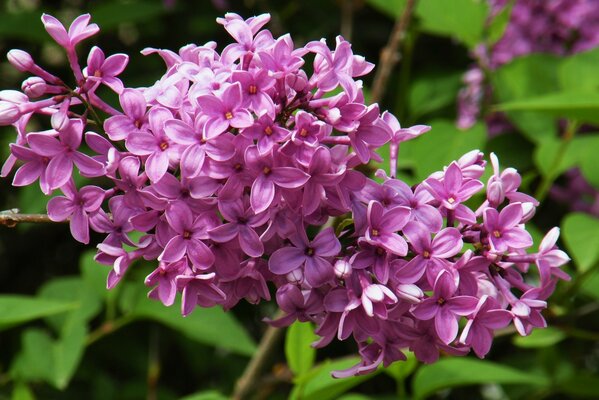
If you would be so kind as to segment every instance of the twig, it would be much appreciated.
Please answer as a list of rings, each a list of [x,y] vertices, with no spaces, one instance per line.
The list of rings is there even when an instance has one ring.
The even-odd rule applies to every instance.
[[[0,212],[0,224],[11,228],[15,227],[19,223],[56,223],[56,221],[52,221],[47,214],[20,214],[18,209],[9,210]],[[67,220],[60,222],[69,222]]]
[[[343,0],[341,6],[341,24],[340,29],[341,35],[346,40],[351,42],[351,40],[353,29],[353,18],[354,4],[354,0]]]
[[[371,95],[371,102],[375,103],[381,100],[385,91],[389,77],[393,68],[399,61],[401,56],[399,48],[408,30],[416,0],[407,0],[406,6],[401,15],[396,21],[387,44],[382,50],[380,55],[379,64],[374,78]]]
[[[246,399],[249,394],[254,390],[260,375],[264,369],[271,355],[275,350],[285,330],[271,326],[268,326],[261,340],[257,349],[240,378],[236,382],[234,391],[231,397],[234,400],[241,400]]]

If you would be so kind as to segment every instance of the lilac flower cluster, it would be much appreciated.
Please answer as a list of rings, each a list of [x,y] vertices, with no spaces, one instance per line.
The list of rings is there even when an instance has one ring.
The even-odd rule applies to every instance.
[[[518,57],[533,53],[546,53],[565,55],[585,51],[599,46],[599,2],[592,0],[517,0],[513,2],[509,22],[501,39],[490,48],[482,44],[473,53],[479,65],[472,68],[465,74],[463,79],[465,86],[460,92],[458,98],[458,126],[465,129],[473,126],[478,117],[482,100],[491,91],[485,86],[483,69],[494,70]],[[509,4],[508,0],[489,0],[491,10],[490,21]],[[497,131],[495,121],[490,126],[491,131]]]
[[[36,64],[26,51],[12,50],[8,59],[18,69],[34,76],[24,81],[22,91],[0,91],[0,123],[13,125],[19,133],[1,173],[6,177],[19,162],[12,184],[20,187],[38,181],[43,193],[63,192],[48,202],[48,215],[55,221],[69,220],[74,239],[88,244],[90,228],[107,236],[98,246],[97,262],[111,266],[107,287],[113,288],[137,259],[157,260],[157,267],[146,279],[150,297],[172,306],[178,292],[182,293],[182,313],[187,316],[197,306],[230,308],[243,299],[253,304],[270,298],[269,283],[285,316],[269,323],[284,327],[296,320],[314,322],[319,339],[317,347],[354,337],[363,361],[349,370],[335,373],[337,377],[372,372],[377,366],[406,358],[401,349],[411,349],[423,362],[434,362],[442,351],[463,356],[471,349],[481,358],[489,351],[494,331],[513,323],[520,334],[527,335],[532,328],[546,326],[542,313],[558,279],[569,279],[560,268],[570,258],[555,246],[559,230],[551,229],[537,251],[527,252],[533,244],[524,224],[534,215],[537,200],[518,191],[520,177],[514,169],[500,170],[496,157],[491,155],[493,171],[484,196],[482,177],[486,163],[477,149],[412,188],[394,177],[399,144],[429,130],[425,125],[403,128],[392,114],[380,111],[377,104],[366,105],[359,78],[374,67],[352,51],[350,44],[338,36],[333,50],[322,39],[296,49],[289,34],[275,39],[263,26],[270,20],[267,14],[245,20],[233,13],[217,20],[235,40],[219,53],[213,41],[202,46],[188,45],[178,51],[145,48],[143,54],[159,54],[166,64],[166,73],[149,88],[125,88],[118,77],[129,60],[123,53],[106,57],[98,47],[92,48],[82,70],[74,47],[99,30],[87,14],[76,19],[67,31],[57,19],[46,15],[42,19],[47,31],[66,51],[77,84],[74,89]],[[375,151],[387,143],[390,149],[390,177],[379,169],[377,182],[355,168],[380,159]],[[28,122],[33,115],[50,117],[51,130],[28,132]],[[105,103],[97,92],[102,85],[118,94],[122,112]],[[85,178],[102,177],[102,186],[77,186],[73,178],[74,168]],[[539,274],[524,279],[531,264]],[[138,241],[133,240],[132,232],[143,233]]]

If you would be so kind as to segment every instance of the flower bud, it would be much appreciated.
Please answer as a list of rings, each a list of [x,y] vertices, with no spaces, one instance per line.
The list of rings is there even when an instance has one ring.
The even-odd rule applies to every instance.
[[[14,103],[6,101],[0,101],[0,126],[4,126],[13,124],[18,120],[21,115],[18,105]]]
[[[289,283],[297,285],[301,284],[303,282],[304,278],[303,272],[301,268],[297,268],[286,275],[286,278]]]
[[[30,98],[35,98],[40,97],[46,93],[48,87],[46,83],[42,78],[36,77],[30,77],[23,82],[21,87],[24,93]]]
[[[489,202],[492,207],[496,207],[502,203],[505,199],[505,195],[502,183],[498,181],[493,181],[488,185],[487,192],[487,198]]]
[[[339,279],[345,279],[350,276],[352,272],[352,268],[350,263],[348,261],[344,260],[339,260],[334,264],[334,268],[335,274]]]
[[[536,208],[534,204],[530,202],[526,202],[522,203],[522,208],[523,214],[521,222],[522,223],[528,222],[534,216],[536,212]]]
[[[69,127],[70,121],[66,113],[62,112],[62,110],[60,110],[51,115],[51,124],[53,128],[54,129],[59,132],[64,130]]]
[[[8,52],[7,57],[11,65],[21,72],[26,72],[30,71],[35,64],[30,54],[22,50],[17,49],[13,49]]]

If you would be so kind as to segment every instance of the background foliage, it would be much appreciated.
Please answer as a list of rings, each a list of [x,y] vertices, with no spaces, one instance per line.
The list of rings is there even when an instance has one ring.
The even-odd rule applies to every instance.
[[[350,366],[357,361],[337,358],[354,350],[341,342],[317,352],[308,345],[315,339],[310,326],[297,323],[289,328],[259,386],[257,398],[342,399],[442,398],[531,399],[599,398],[599,219],[590,213],[572,212],[574,202],[593,203],[593,193],[561,204],[551,194],[553,185],[567,183],[567,171],[577,167],[595,191],[599,188],[599,164],[595,156],[599,146],[599,49],[567,57],[537,54],[521,57],[499,68],[489,77],[494,89],[494,100],[487,111],[504,111],[514,127],[491,139],[483,122],[467,130],[456,129],[456,99],[463,73],[473,62],[468,53],[479,43],[491,44],[500,38],[509,18],[509,10],[487,25],[487,2],[474,0],[422,0],[417,3],[414,19],[401,48],[402,58],[387,87],[381,108],[395,112],[403,125],[429,124],[434,130],[400,148],[400,177],[412,184],[473,148],[497,153],[504,167],[513,166],[524,175],[523,190],[544,201],[529,229],[540,232],[560,225],[563,242],[573,261],[566,269],[574,279],[560,284],[546,315],[550,327],[523,338],[510,331],[502,332],[486,360],[446,358],[431,366],[420,365],[412,358],[369,376],[333,380],[329,371]],[[274,305],[242,306],[226,313],[218,309],[198,310],[184,320],[177,306],[167,308],[146,298],[147,289],[141,283],[152,267],[140,265],[113,291],[105,291],[106,268],[93,262],[94,251],[71,240],[66,224],[0,228],[0,398],[24,399],[223,399],[228,395],[255,351],[265,326],[260,319],[274,314]],[[125,52],[133,56],[122,79],[130,86],[150,85],[162,72],[162,62],[156,57],[144,57],[135,52],[147,46],[174,49],[191,42],[224,41],[225,31],[213,21],[227,10],[248,16],[264,12],[272,13],[270,28],[276,36],[289,31],[297,44],[324,37],[331,43],[339,32],[351,37],[354,52],[376,63],[396,19],[400,16],[406,0],[237,1],[81,0],[6,0],[0,9],[0,54],[12,48],[25,48],[59,75],[67,67],[61,51],[50,42],[39,19],[42,11],[67,20],[88,11],[103,30],[96,43],[108,53]],[[19,208],[23,212],[43,212],[46,200],[35,186],[16,190],[7,179],[0,184],[1,209]],[[0,88],[17,88],[23,78],[3,60],[0,64]],[[3,157],[15,135],[7,129],[0,131]],[[367,90],[372,78],[364,79]]]

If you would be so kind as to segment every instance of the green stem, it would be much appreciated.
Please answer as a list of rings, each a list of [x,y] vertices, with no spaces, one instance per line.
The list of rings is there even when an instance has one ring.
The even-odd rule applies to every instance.
[[[553,183],[559,174],[559,169],[560,165],[563,161],[565,154],[570,143],[574,137],[579,125],[578,121],[568,121],[567,127],[561,141],[560,146],[547,174],[543,176],[542,180],[535,194],[535,198],[541,203],[547,195]]]
[[[135,318],[131,316],[126,315],[115,320],[105,322],[99,327],[95,330],[89,333],[86,340],[86,345],[88,346],[121,328],[135,320]]]

